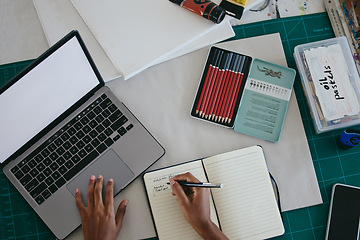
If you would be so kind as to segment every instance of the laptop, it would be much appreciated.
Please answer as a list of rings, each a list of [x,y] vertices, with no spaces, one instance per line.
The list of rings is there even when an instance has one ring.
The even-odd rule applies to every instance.
[[[164,155],[165,150],[123,103],[116,98],[105,84],[78,32],[72,31],[38,58],[33,63],[0,89],[0,163],[6,176],[59,240],[65,238],[81,224],[81,219],[75,204],[75,188],[81,189],[83,201],[87,204],[87,194],[88,182],[91,175],[103,175],[105,184],[109,178],[114,178],[114,193],[117,194],[155,162]]]

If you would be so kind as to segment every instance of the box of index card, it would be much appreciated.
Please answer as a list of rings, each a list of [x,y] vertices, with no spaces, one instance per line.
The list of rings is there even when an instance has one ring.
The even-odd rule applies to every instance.
[[[347,127],[360,124],[360,79],[346,37],[339,37],[296,46],[294,50],[294,58],[299,71],[303,88],[310,110],[316,133],[322,133],[328,131]]]

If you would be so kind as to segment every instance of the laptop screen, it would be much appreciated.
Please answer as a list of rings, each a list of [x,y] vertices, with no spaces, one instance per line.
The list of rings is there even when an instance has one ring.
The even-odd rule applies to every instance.
[[[0,96],[0,144],[1,148],[0,153],[0,164],[4,162],[10,156],[63,113],[70,107],[93,89],[100,83],[76,37],[72,38],[32,69],[20,79],[3,92]]]

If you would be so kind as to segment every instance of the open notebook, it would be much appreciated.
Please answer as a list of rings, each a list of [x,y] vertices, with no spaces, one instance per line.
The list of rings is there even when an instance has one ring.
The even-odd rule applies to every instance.
[[[238,150],[161,169],[145,173],[143,177],[146,190],[157,234],[160,239],[201,239],[186,221],[181,212],[176,199],[171,193],[171,188],[167,183],[171,177],[186,172],[190,172],[201,181],[218,182],[223,184],[224,188],[211,190],[212,195],[211,206],[212,218],[215,223],[218,223],[222,231],[226,234],[229,239],[264,239],[284,234],[284,228],[273,190],[264,155],[262,147],[258,146],[253,146]],[[215,211],[217,219],[213,216]]]

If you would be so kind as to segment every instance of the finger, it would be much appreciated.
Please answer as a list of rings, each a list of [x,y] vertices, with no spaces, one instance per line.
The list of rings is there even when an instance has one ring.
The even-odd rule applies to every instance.
[[[181,181],[196,182],[201,182],[189,172],[186,172],[188,173],[178,175],[172,178],[173,179],[176,181]]]
[[[117,210],[117,212],[115,218],[116,224],[118,228],[119,232],[122,226],[123,220],[129,200],[126,199],[122,201],[119,206]]]
[[[92,207],[94,203],[94,191],[95,177],[93,174],[90,178],[89,182],[87,198],[88,200],[88,207]]]
[[[85,212],[85,207],[83,203],[81,198],[81,194],[79,189],[76,189],[75,197],[76,205],[80,213],[81,216],[83,213],[84,210]]]
[[[200,182],[198,179],[189,172],[186,172],[188,173],[178,175],[173,178],[172,179],[176,181],[196,182]],[[192,198],[191,194],[192,195],[195,194],[196,196],[197,192],[201,191],[201,188],[191,187],[184,187],[183,185],[183,189],[185,193],[187,196],[188,197]],[[174,193],[173,191],[173,195],[175,195]]]
[[[191,182],[201,182],[196,178],[189,172],[186,172],[188,173],[178,175],[168,180],[180,181]],[[190,187],[185,187],[183,186],[184,191],[189,190],[189,189],[191,190],[194,188]]]
[[[114,182],[113,179],[109,179],[109,180],[106,187],[105,194],[105,209],[109,212],[114,212],[114,208],[113,193]]]
[[[95,206],[99,206],[103,205],[102,194],[103,183],[103,179],[102,175],[99,175],[96,182],[94,192],[94,202]]]
[[[184,190],[180,184],[172,179],[170,179],[170,185],[173,191],[173,195],[175,195],[176,196],[178,201],[181,206],[186,206],[189,202],[189,200],[187,196],[184,191]]]

